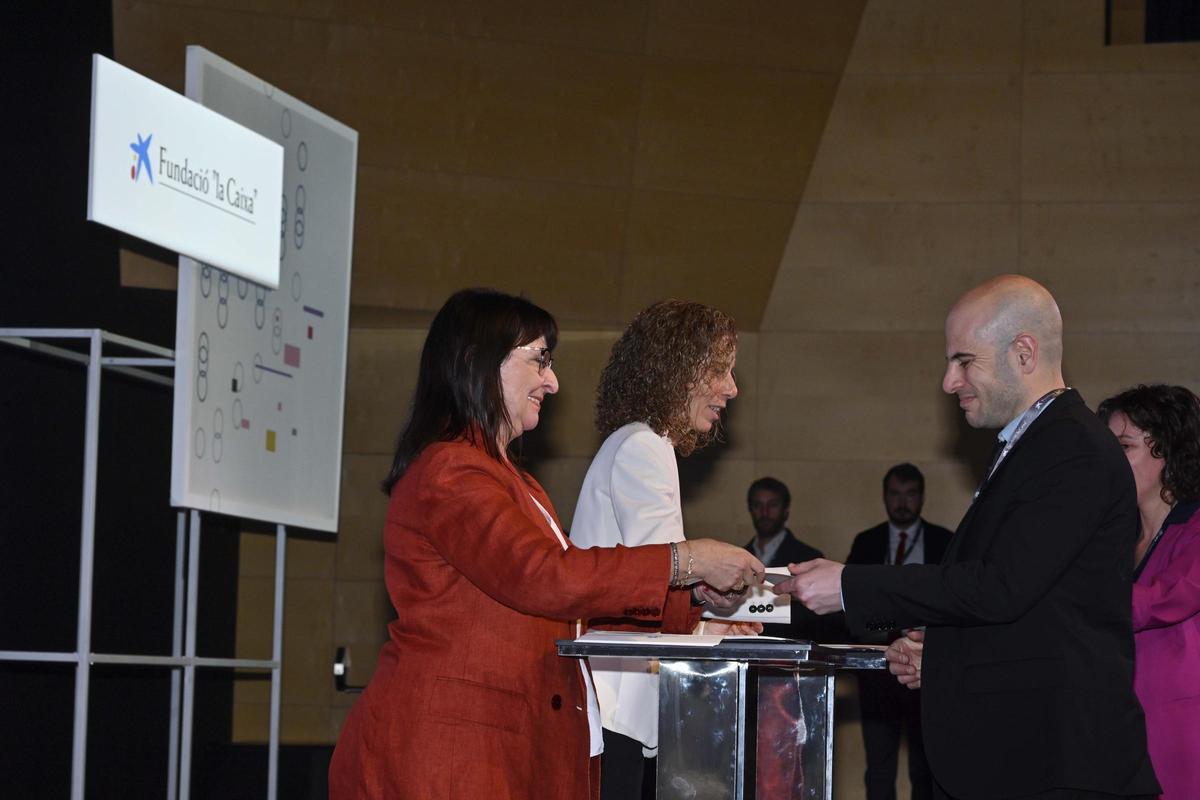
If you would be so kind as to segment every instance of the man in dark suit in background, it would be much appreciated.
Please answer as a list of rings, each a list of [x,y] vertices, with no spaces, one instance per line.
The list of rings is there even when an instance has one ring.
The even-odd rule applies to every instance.
[[[951,310],[945,324],[947,365],[942,390],[955,395],[971,427],[1001,429],[991,466],[939,565],[847,566],[820,559],[791,567],[794,577],[775,586],[819,612],[845,610],[851,630],[885,630],[927,625],[921,680],[925,749],[940,795],[965,800],[1151,797],[1160,792],[1147,754],[1144,717],[1132,688],[1131,576],[1138,517],[1132,473],[1117,442],[1074,390],[1066,389],[1062,373],[1062,323],[1057,304],[1046,288],[1023,276],[1003,275],[965,293]],[[909,638],[900,638],[888,650],[897,669],[919,654]]]
[[[867,800],[895,800],[899,747],[902,729],[906,729],[908,744],[908,768],[912,800],[931,800],[934,785],[925,755],[921,728],[919,691],[910,691],[885,672],[858,670],[859,700],[866,760],[865,783]],[[856,535],[846,564],[880,564],[899,565],[939,563],[950,540],[951,531],[922,519],[925,483],[924,476],[914,464],[902,463],[889,469],[883,479],[883,500],[888,520]],[[899,631],[890,631],[884,634],[860,637],[869,644],[888,644],[900,636]]]
[[[772,477],[763,477],[751,483],[747,495],[748,508],[756,535],[745,547],[769,567],[805,562],[823,556],[822,552],[796,538],[786,525],[789,516],[791,497],[788,487],[782,482]],[[764,624],[764,635],[826,642],[839,641],[843,638],[840,617],[824,618],[810,611],[799,603],[793,603],[791,624]]]

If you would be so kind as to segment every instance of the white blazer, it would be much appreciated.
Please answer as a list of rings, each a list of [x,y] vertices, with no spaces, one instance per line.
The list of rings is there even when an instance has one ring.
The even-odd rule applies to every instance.
[[[672,443],[643,422],[627,424],[608,436],[591,463],[583,483],[570,530],[570,538],[578,547],[659,544],[684,540],[678,468]],[[603,727],[642,742],[647,756],[654,756],[658,745],[658,676],[649,660],[613,657],[590,658]]]

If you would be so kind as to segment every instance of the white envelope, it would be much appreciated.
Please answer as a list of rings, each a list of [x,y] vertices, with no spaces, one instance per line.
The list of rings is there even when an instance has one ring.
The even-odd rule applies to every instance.
[[[791,576],[786,567],[768,567],[764,586],[751,588],[746,591],[739,606],[723,609],[707,606],[702,614],[702,618],[730,621],[741,621],[771,623],[791,623],[790,595],[775,595],[771,590],[772,585]]]

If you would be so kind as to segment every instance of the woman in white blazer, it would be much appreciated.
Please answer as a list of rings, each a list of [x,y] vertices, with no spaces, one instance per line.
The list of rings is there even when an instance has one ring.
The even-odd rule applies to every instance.
[[[584,480],[571,527],[571,540],[580,547],[634,546],[685,540],[676,454],[685,456],[718,438],[722,413],[737,393],[733,370],[736,359],[737,333],[733,319],[719,310],[694,302],[668,300],[654,304],[637,315],[613,347],[597,391],[596,423],[606,438],[592,462]],[[658,681],[649,661],[611,657],[590,659],[603,723],[604,749],[601,777],[602,800],[626,800],[653,795],[653,774],[647,770],[646,759],[656,756],[658,740]],[[692,589],[695,603],[733,604],[700,584]],[[761,631],[761,624],[736,625],[736,632]]]

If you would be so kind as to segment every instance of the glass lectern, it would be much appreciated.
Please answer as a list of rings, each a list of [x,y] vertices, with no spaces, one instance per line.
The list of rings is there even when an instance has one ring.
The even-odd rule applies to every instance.
[[[884,669],[885,661],[880,649],[831,647],[802,642],[750,637],[727,639],[714,646],[684,646],[655,644],[652,639],[627,643],[602,643],[579,640],[557,642],[560,656],[619,656],[659,661],[659,751],[656,783],[658,800],[830,800],[832,793],[834,678],[839,669]]]

